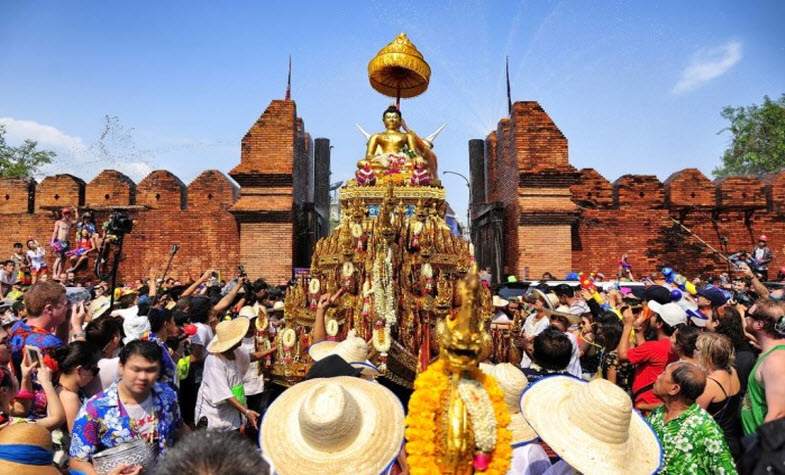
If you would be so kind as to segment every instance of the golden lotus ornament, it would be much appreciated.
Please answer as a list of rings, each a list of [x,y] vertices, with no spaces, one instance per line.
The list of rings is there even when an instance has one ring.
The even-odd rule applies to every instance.
[[[411,98],[421,94],[427,90],[431,72],[430,67],[421,54],[409,39],[405,33],[401,33],[391,42],[379,51],[375,57],[368,63],[368,74],[371,86],[377,91],[386,96],[397,98]]]

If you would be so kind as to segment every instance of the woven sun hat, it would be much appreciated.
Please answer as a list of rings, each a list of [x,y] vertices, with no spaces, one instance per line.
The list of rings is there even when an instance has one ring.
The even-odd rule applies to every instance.
[[[308,350],[309,354],[314,361],[318,361],[332,354],[336,354],[353,366],[362,370],[365,375],[372,376],[376,376],[380,373],[377,367],[368,360],[368,344],[364,339],[356,335],[355,330],[350,330],[344,340],[340,342],[325,340],[312,345]]]
[[[27,475],[58,475],[61,473],[52,464],[54,454],[51,435],[43,426],[33,423],[17,423],[0,430],[0,473],[4,474]]]
[[[337,341],[328,340],[324,340],[313,344],[308,348],[308,354],[314,361],[318,361],[324,359],[325,357],[335,353],[335,349],[338,344]]]
[[[214,354],[218,354],[227,351],[242,341],[248,331],[250,322],[247,318],[239,317],[233,320],[223,321],[216,326],[215,335],[208,346],[207,351]]]
[[[92,319],[96,319],[102,315],[111,308],[110,301],[109,297],[105,296],[101,296],[97,298],[92,300],[88,306],[88,311]]]
[[[256,317],[257,317],[257,313],[253,306],[247,305],[241,308],[239,312],[238,316],[246,318],[250,320]]]
[[[278,475],[326,474],[335,475],[377,474],[385,473],[400,452],[404,436],[404,410],[398,398],[382,385],[354,377],[342,377],[312,379],[296,384],[281,394],[266,411],[260,430],[260,446],[265,457]]]
[[[505,307],[509,305],[509,301],[500,297],[501,296],[495,295],[493,296],[493,300],[492,302],[494,307]]]
[[[504,400],[510,414],[510,422],[507,427],[512,432],[512,444],[515,445],[531,441],[537,438],[537,434],[522,415],[520,407],[520,401],[521,395],[528,384],[528,380],[521,370],[510,363],[503,363],[492,365],[481,363],[480,368],[484,373],[493,377],[499,385],[504,395]]]
[[[630,397],[618,386],[604,379],[597,379],[587,382],[574,377],[557,375],[542,379],[527,388],[521,398],[521,408],[524,417],[548,446],[578,472],[589,474],[649,475],[657,471],[662,461],[662,449],[655,433],[642,416],[634,410]]]

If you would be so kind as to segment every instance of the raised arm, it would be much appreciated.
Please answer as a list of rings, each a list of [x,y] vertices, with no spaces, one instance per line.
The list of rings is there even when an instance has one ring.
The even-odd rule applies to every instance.
[[[209,269],[204,272],[200,278],[195,281],[181,294],[181,298],[191,296],[196,290],[199,286],[208,280],[214,270]]]

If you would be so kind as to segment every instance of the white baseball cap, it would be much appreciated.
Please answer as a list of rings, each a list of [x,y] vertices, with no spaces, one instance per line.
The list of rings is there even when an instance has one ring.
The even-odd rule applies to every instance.
[[[673,327],[687,322],[687,314],[685,310],[675,302],[671,302],[666,304],[661,304],[653,300],[648,301],[648,308],[660,316],[664,322]]]

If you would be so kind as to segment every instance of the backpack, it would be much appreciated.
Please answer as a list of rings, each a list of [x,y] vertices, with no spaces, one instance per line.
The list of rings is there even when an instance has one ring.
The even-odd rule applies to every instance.
[[[785,474],[785,418],[769,422],[759,427],[757,433],[749,435],[743,440],[744,452],[738,464],[739,473],[754,475]]]

